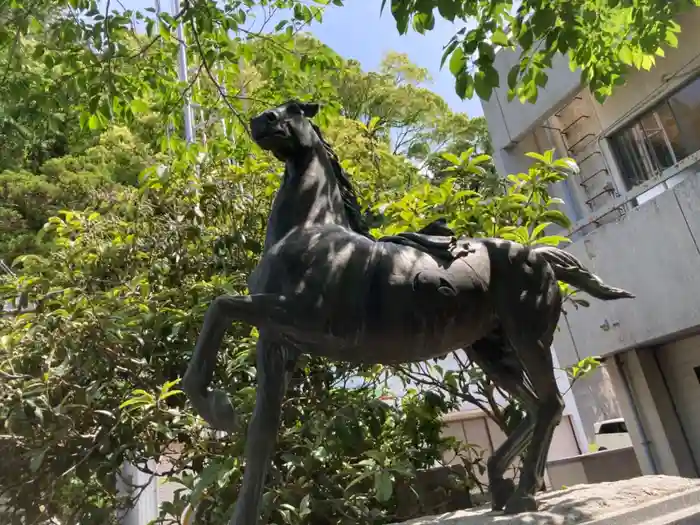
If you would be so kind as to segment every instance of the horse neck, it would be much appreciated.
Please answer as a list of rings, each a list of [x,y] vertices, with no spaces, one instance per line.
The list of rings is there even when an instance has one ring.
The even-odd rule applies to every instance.
[[[332,163],[321,145],[286,163],[283,181],[275,197],[268,223],[265,247],[267,249],[282,238],[294,228],[301,226],[306,227],[325,224],[336,224],[349,227],[349,222],[344,209],[343,201]]]

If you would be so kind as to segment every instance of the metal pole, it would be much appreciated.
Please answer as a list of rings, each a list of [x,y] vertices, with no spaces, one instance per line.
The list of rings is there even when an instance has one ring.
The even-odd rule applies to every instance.
[[[176,33],[179,41],[178,58],[178,76],[180,81],[186,85],[188,81],[187,60],[187,45],[185,41],[184,28],[182,23],[178,23]],[[184,108],[183,106],[184,117],[185,137],[188,144],[194,142],[193,117],[189,94],[185,93],[184,98]],[[180,0],[172,0],[173,17],[179,13],[181,6]]]
[[[160,0],[155,0],[155,7],[157,26],[158,32],[160,32],[161,26],[160,16],[162,9]],[[166,135],[169,140],[172,132],[172,124],[168,123],[166,127]],[[162,47],[162,40],[159,45]]]

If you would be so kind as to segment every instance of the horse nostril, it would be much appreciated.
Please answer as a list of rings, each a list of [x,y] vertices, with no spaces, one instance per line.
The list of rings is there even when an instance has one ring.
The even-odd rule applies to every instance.
[[[264,113],[264,117],[270,122],[274,122],[276,120],[276,116],[273,112],[269,111]]]

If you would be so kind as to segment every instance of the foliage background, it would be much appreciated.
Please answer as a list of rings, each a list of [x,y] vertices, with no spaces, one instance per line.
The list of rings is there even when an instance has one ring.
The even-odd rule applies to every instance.
[[[162,508],[162,523],[177,523],[189,502],[206,523],[225,523],[241,478],[242,432],[215,439],[194,416],[177,386],[210,300],[222,293],[245,293],[245,280],[259,256],[270,202],[279,182],[279,164],[252,144],[246,132],[246,120],[256,112],[302,94],[325,105],[318,120],[353,179],[376,235],[415,229],[442,215],[460,235],[505,237],[525,243],[558,244],[566,239],[544,234],[548,224],[568,225],[546,188],[572,170],[569,162],[537,155],[529,172],[498,179],[487,155],[491,152],[484,120],[453,112],[429,88],[428,74],[401,54],[388,53],[379,71],[367,73],[300,30],[323,15],[320,7],[292,1],[231,1],[222,8],[197,2],[174,17],[98,10],[92,2],[77,0],[58,6],[42,3],[0,5],[0,53],[0,255],[13,267],[0,282],[0,296],[14,311],[0,317],[0,456],[0,496],[6,499],[2,523],[46,523],[53,517],[64,523],[99,524],[114,522],[116,508],[131,505],[116,492],[117,475],[126,460],[147,469],[145,462],[170,455],[170,480],[183,486],[173,503]],[[459,370],[443,370],[437,362],[395,370],[382,367],[354,368],[309,357],[297,371],[285,404],[279,442],[264,500],[265,520],[275,524],[386,523],[396,514],[395,483],[439,462],[449,450],[460,455],[469,469],[460,483],[478,489],[474,474],[481,467],[479,450],[441,437],[440,415],[469,401],[483,407],[507,431],[521,414],[517,406],[494,406],[495,387],[468,362]],[[215,380],[227,389],[245,420],[255,400],[254,330],[238,324],[230,329]],[[183,23],[193,72],[187,85],[177,81],[177,22]],[[199,105],[197,121],[206,123],[194,144],[183,140],[182,106],[186,98]],[[249,16],[281,12],[289,15],[270,33],[253,34],[244,27]],[[407,383],[407,394],[396,407],[379,400],[391,376]],[[146,28],[145,34],[134,30],[134,18]]]

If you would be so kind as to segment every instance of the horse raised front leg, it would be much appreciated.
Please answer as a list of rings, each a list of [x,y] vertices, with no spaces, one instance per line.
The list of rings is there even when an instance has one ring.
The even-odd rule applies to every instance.
[[[284,296],[273,294],[258,294],[247,296],[220,296],[213,301],[208,310],[190,362],[183,378],[182,385],[196,412],[212,427],[217,430],[232,431],[238,427],[238,421],[234,410],[226,394],[220,391],[208,392],[208,387],[212,381],[217,355],[227,329],[235,321],[245,322],[258,327],[271,326],[294,326],[295,320],[289,302]]]
[[[264,341],[264,335],[257,343],[257,374],[258,382],[255,408],[248,429],[245,450],[245,470],[241,489],[230,525],[256,525],[259,521],[264,484],[275,445],[280,422],[282,402],[298,356],[298,351]]]

